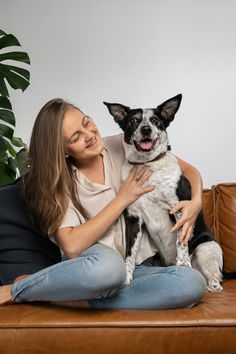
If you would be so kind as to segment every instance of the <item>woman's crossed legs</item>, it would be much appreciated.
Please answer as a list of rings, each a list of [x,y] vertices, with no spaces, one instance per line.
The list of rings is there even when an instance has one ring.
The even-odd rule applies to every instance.
[[[198,302],[206,290],[206,284],[202,275],[197,271],[191,268],[174,266],[170,267],[155,267],[145,263],[135,268],[133,281],[129,285],[124,286],[126,275],[125,263],[119,253],[108,247],[101,244],[95,244],[84,252],[77,258],[63,261],[52,266],[44,269],[18,282],[12,284],[11,289],[12,297],[13,301],[18,303],[36,301],[64,301],[87,300],[90,307],[95,308],[152,309],[168,309],[182,307],[190,307]]]

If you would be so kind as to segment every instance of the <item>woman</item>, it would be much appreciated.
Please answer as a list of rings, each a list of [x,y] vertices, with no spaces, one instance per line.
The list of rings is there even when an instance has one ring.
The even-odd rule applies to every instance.
[[[121,142],[121,135],[102,139],[98,130],[92,119],[86,115],[75,106],[60,99],[53,99],[42,108],[37,117],[33,128],[29,152],[29,171],[24,177],[24,189],[26,201],[31,208],[40,229],[59,245],[63,256],[63,261],[18,281],[11,285],[1,286],[0,291],[0,302],[51,301],[80,301],[81,306],[96,308],[162,309],[194,306],[205,292],[206,286],[203,276],[195,270],[187,267],[155,267],[149,260],[157,251],[147,236],[143,237],[133,281],[129,285],[124,286],[126,275],[124,256],[125,244],[123,210],[143,194],[151,191],[156,187],[145,184],[152,172],[146,167],[133,169],[125,182],[121,184],[119,172],[124,158],[124,153]],[[182,217],[171,230],[173,231],[182,226],[181,241],[188,242],[194,222],[201,207],[201,177],[196,169],[179,159],[180,168],[192,185],[192,201],[181,201],[172,212],[182,209]]]

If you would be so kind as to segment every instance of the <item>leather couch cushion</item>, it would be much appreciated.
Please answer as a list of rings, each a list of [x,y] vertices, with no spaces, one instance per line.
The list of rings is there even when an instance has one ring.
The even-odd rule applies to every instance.
[[[103,310],[81,309],[66,304],[58,305],[43,303],[9,305],[0,307],[0,353],[7,354],[18,354],[35,353],[39,354],[52,353],[75,354],[89,354],[93,353],[100,354],[118,354],[123,353],[132,354],[136,353],[141,354],[213,354],[218,353],[230,354],[235,353],[236,343],[236,308],[235,304],[236,280],[232,279],[224,282],[224,292],[206,293],[200,303],[192,308],[169,310]]]
[[[224,271],[230,273],[236,273],[236,183],[225,183],[223,184],[219,184],[213,188],[215,199],[215,228],[216,236],[220,243],[223,250],[224,256]]]

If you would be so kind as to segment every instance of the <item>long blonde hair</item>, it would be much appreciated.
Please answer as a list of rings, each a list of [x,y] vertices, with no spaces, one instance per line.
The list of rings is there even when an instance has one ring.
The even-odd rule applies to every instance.
[[[73,171],[71,158],[65,158],[64,143],[62,133],[62,124],[65,113],[71,108],[78,109],[77,107],[59,98],[50,101],[44,105],[37,116],[33,127],[28,156],[28,171],[23,177],[23,190],[26,201],[32,212],[38,226],[44,234],[54,234],[62,222],[69,204],[70,198],[76,208],[86,217],[86,213],[80,203],[75,181],[75,175]]]

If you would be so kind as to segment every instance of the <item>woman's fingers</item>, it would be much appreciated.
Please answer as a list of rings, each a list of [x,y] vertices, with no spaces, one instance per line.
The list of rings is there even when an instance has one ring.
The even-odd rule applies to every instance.
[[[175,232],[182,227],[181,232],[179,238],[179,242],[186,244],[187,244],[193,232],[194,224],[187,222],[183,223],[182,221],[181,223],[181,218],[175,225],[175,226],[170,229],[170,232]]]
[[[140,191],[140,195],[153,191],[155,188],[155,186],[153,185],[145,185],[144,187],[144,183],[149,179],[153,172],[150,170],[148,166],[144,166],[140,169],[136,170],[136,173],[134,174],[133,179],[135,180],[136,184]]]
[[[184,205],[184,201],[182,201],[178,202],[170,211],[170,214],[174,214],[179,211],[183,209],[181,208],[183,208],[185,204]]]
[[[133,180],[137,177],[135,177],[137,173],[138,168],[136,164],[131,170],[128,176],[127,180],[130,180],[128,181]]]
[[[137,165],[135,165],[131,170],[129,174],[128,179],[130,180],[135,179],[133,180],[139,181],[141,177],[145,174],[148,169],[149,171],[149,167],[146,165],[145,165],[141,167]]]
[[[147,186],[146,186],[142,188],[141,187],[142,194],[153,191],[153,190],[157,187],[153,185],[149,185]]]
[[[136,178],[137,182],[137,185],[141,187],[142,187],[143,184],[149,179],[153,172],[149,169],[147,168],[143,171],[142,172],[141,176],[140,176]]]
[[[185,222],[186,221],[182,219],[182,216],[170,230],[170,232],[175,232],[183,226]]]
[[[185,224],[184,223],[183,229],[182,227],[181,233],[179,237],[179,241],[182,243],[187,244],[192,234],[193,229],[193,225]]]

